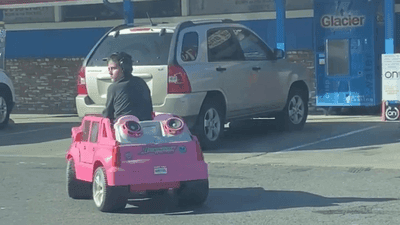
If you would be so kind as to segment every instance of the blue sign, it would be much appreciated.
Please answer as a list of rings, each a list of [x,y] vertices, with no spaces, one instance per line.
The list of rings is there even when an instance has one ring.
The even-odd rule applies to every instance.
[[[314,5],[315,57],[315,71],[317,80],[316,89],[317,99],[316,106],[373,106],[378,105],[381,101],[381,56],[384,52],[384,24],[382,20],[383,14],[383,1],[375,0],[351,0],[347,1],[315,0]]]

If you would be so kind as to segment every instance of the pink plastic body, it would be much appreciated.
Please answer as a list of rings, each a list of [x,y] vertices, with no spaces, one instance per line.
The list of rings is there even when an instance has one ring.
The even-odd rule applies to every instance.
[[[75,164],[76,175],[77,179],[85,181],[92,182],[93,180],[94,171],[100,166],[104,167],[106,171],[107,181],[109,186],[125,186],[129,185],[131,191],[137,191],[154,190],[172,188],[179,188],[180,182],[193,180],[208,179],[208,166],[203,157],[197,138],[190,134],[190,141],[174,141],[173,136],[170,143],[142,143],[120,144],[115,137],[115,133],[110,120],[99,115],[88,115],[83,118],[80,126],[72,128],[72,143],[66,154],[66,160],[73,159]],[[153,121],[163,121],[173,116],[169,114],[159,114],[154,116]],[[115,166],[112,165],[114,160],[113,151],[117,146],[119,149],[119,165]],[[182,132],[190,132],[185,124]],[[85,125],[89,128],[89,132],[86,132]]]

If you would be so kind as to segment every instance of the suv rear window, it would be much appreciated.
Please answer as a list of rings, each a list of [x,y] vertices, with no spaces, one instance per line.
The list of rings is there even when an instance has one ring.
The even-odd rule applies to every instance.
[[[172,37],[172,33],[166,33],[160,37],[158,33],[141,33],[139,34],[122,34],[114,38],[113,36],[107,36],[98,47],[94,52],[92,56],[88,62],[88,66],[107,66],[107,62],[102,59],[107,58],[114,52],[119,52],[123,51],[131,55],[133,60],[133,65],[167,65],[169,53],[170,46]]]

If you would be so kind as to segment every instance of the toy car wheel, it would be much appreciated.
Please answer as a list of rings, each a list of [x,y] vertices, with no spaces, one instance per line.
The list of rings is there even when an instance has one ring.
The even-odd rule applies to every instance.
[[[206,180],[198,180],[182,182],[180,187],[177,191],[178,204],[181,205],[202,205],[206,200],[208,196],[209,190],[209,183],[208,179],[204,179]]]
[[[288,100],[284,109],[276,118],[277,124],[277,128],[280,130],[285,130],[290,131],[295,130],[299,130],[303,129],[305,123],[308,115],[308,102],[306,97],[306,93],[300,89],[296,88],[290,90]]]
[[[223,133],[224,123],[224,118],[222,112],[221,106],[216,103],[208,101],[203,106],[200,111],[198,119],[197,128],[194,133],[198,135],[199,140],[203,149],[211,149],[216,148],[218,144]]]
[[[107,185],[107,178],[103,167],[98,167],[95,172],[93,180],[93,199],[96,206],[100,211],[104,212],[108,212],[121,210],[125,208],[127,201],[126,193],[123,187],[113,187]]]
[[[0,96],[0,129],[1,129],[7,126],[9,121],[10,111],[10,105],[9,107],[10,98],[3,93],[1,93]]]
[[[82,181],[76,179],[76,175],[75,170],[73,158],[68,161],[66,174],[67,176],[67,192],[69,196],[70,197],[74,199],[88,199],[92,198],[91,185],[90,183]]]

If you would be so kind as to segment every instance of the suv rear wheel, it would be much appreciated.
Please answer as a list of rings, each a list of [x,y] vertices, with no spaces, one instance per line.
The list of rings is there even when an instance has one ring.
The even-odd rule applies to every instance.
[[[299,130],[303,129],[305,123],[308,115],[308,102],[306,98],[307,95],[306,92],[298,88],[292,88],[290,91],[287,103],[283,111],[276,117],[277,127],[280,130],[285,130],[290,131],[295,130]]]
[[[208,196],[209,192],[209,183],[208,179],[203,179],[205,180],[198,180],[186,181],[181,183],[181,187],[177,190],[178,204],[178,205],[183,206],[198,205],[202,205],[206,200]]]
[[[218,144],[223,133],[224,123],[224,118],[221,105],[216,102],[206,101],[202,107],[200,111],[196,128],[196,132],[195,132],[198,136],[203,149],[211,149],[216,148]]]
[[[107,212],[118,211],[124,209],[127,203],[126,188],[122,186],[107,186],[107,178],[104,167],[98,167],[95,172],[93,179],[93,199],[96,206],[99,210],[103,212]]]

